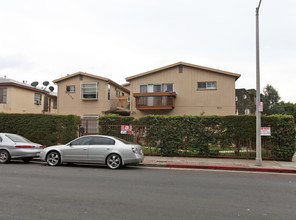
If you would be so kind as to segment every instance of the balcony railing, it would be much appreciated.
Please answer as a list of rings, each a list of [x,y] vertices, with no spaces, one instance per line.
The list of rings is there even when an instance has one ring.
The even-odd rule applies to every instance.
[[[169,110],[174,109],[175,105],[176,92],[157,92],[155,93],[134,93],[133,95],[136,99],[136,108],[139,110]]]

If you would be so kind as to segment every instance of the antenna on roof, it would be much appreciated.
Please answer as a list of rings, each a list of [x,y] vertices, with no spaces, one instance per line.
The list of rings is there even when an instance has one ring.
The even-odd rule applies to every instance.
[[[31,86],[36,87],[39,83],[36,81],[35,81],[31,83]]]

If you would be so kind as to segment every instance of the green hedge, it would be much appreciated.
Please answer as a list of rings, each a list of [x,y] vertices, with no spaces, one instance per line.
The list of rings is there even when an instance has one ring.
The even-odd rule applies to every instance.
[[[54,115],[32,114],[10,114],[0,113],[0,132],[13,133],[18,134],[25,137],[34,142],[39,143],[46,146],[54,145],[58,143],[66,143],[73,139],[77,137],[77,133],[80,120],[80,116],[70,115]]]
[[[134,135],[137,135],[136,128],[137,125],[145,125],[144,144],[151,148],[157,149],[160,154],[164,156],[185,155],[189,150],[193,155],[206,156],[213,156],[218,154],[217,151],[212,151],[217,145],[221,149],[232,147],[231,148],[235,149],[236,156],[245,157],[239,153],[247,144],[252,153],[247,154],[248,158],[254,157],[256,146],[256,117],[252,115],[236,116],[161,116],[150,115],[137,119],[128,118],[117,116],[104,116],[99,118],[99,123],[101,127],[101,134],[106,134],[118,136],[120,133],[120,125],[134,125],[135,129]],[[271,127],[272,136],[268,137],[262,137],[266,146],[266,158],[270,159],[285,160],[291,160],[295,152],[295,125],[293,116],[281,115],[273,115],[271,116],[262,116],[261,123],[261,127]],[[137,141],[138,138],[131,138]],[[111,121],[113,126],[109,126]]]
[[[116,114],[107,114],[107,115],[99,117],[99,125],[119,125],[117,124],[126,125],[126,124],[128,125],[132,123],[133,123],[134,118],[129,116],[120,116]]]

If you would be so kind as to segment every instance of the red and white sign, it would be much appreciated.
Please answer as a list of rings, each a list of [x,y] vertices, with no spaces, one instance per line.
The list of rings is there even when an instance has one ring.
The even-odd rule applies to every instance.
[[[121,134],[132,134],[132,126],[130,125],[121,125]]]
[[[258,102],[258,108],[259,112],[263,112],[263,102]]]
[[[271,136],[271,131],[270,127],[261,127],[261,136]]]

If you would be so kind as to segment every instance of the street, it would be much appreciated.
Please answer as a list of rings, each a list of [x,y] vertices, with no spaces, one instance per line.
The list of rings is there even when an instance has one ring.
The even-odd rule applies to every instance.
[[[296,191],[296,175],[237,172],[229,172],[194,170],[163,169],[136,167],[129,167],[118,170],[112,170],[104,166],[90,165],[65,165],[57,167],[48,167],[45,163],[35,162],[25,164],[14,160],[11,164],[0,164],[0,174],[1,178],[0,185],[0,219],[75,219],[286,219],[295,219],[296,213],[295,205]]]

